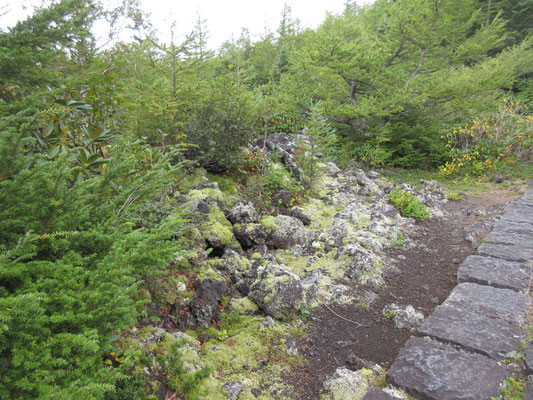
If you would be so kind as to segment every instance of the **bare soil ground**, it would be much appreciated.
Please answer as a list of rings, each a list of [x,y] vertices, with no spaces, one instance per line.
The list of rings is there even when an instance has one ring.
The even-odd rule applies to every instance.
[[[379,295],[367,306],[357,304],[317,308],[310,315],[307,330],[307,335],[299,340],[298,347],[300,353],[306,360],[305,366],[289,372],[285,377],[286,381],[293,389],[292,398],[305,400],[319,399],[323,382],[335,372],[336,368],[344,366],[353,369],[359,369],[367,362],[380,365],[387,370],[411,334],[407,329],[398,329],[391,320],[382,315],[382,308],[389,303],[412,306],[427,317],[437,305],[443,302],[456,284],[456,274],[459,264],[469,255],[474,254],[478,241],[490,232],[494,220],[503,213],[504,207],[520,195],[515,191],[493,187],[487,190],[472,192],[464,200],[447,202],[443,207],[444,217],[428,219],[417,224],[414,230],[408,234],[408,241],[402,246],[390,246],[386,251],[388,268],[384,275],[385,285],[381,288],[365,288]],[[347,321],[339,316],[356,322],[360,325]]]

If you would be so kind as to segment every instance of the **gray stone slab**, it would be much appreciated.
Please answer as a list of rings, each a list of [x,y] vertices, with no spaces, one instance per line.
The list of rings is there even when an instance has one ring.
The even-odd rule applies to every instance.
[[[361,400],[402,400],[398,398],[387,393],[380,389],[375,387],[372,387],[368,389],[368,390]]]
[[[515,201],[514,205],[515,204],[522,207],[526,207],[533,208],[533,197],[527,197],[525,196],[520,199],[516,201]]]
[[[489,318],[479,313],[472,312],[447,305],[441,305],[430,315],[419,329],[418,333],[452,344],[459,345],[468,350],[488,356],[498,361],[504,360],[510,352],[519,350],[521,343],[521,338],[524,334],[523,330],[502,320]]]
[[[529,211],[530,207],[526,207],[524,206],[520,207],[516,206],[510,206],[505,213],[501,217],[502,220],[508,220],[523,223],[533,224],[533,212]]]
[[[530,234],[533,234],[533,224],[522,223],[505,220],[499,220],[494,224],[493,231],[505,233]]]
[[[473,255],[466,258],[459,268],[457,275],[459,282],[468,282],[492,286],[498,288],[512,289],[516,291],[527,291],[530,286],[533,269],[531,264],[508,261],[494,258]]]
[[[524,323],[531,299],[529,295],[521,294],[509,289],[501,289],[473,283],[462,283],[455,287],[444,304],[453,306],[473,312],[482,314],[490,318],[501,319],[514,325],[520,325]]]
[[[533,400],[533,386],[531,386],[524,395],[523,400]]]
[[[524,358],[523,356],[525,370],[529,375],[533,375],[533,342],[529,342],[525,348],[524,351]]]
[[[521,233],[513,233],[497,231],[494,231],[485,237],[484,241],[493,244],[505,244],[518,245],[523,247],[527,249],[533,249],[533,234]]]
[[[393,385],[403,388],[406,392],[420,400],[487,400],[500,394],[499,386],[510,374],[504,366],[489,358],[482,355],[462,352],[429,338],[411,337],[392,365],[387,374],[387,378]]]
[[[499,244],[483,243],[478,247],[477,251],[478,255],[491,257],[511,261],[522,262],[526,262],[533,261],[533,248],[528,248],[518,244]]]

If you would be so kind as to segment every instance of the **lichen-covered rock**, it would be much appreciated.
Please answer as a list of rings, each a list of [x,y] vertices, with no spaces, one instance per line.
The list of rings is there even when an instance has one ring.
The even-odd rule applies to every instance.
[[[318,233],[305,228],[301,220],[292,217],[283,215],[279,215],[275,217],[269,217],[263,218],[262,222],[266,229],[267,233],[267,239],[266,244],[270,247],[278,249],[287,249],[296,245],[309,246],[315,239],[318,235]]]
[[[325,162],[323,163],[319,163],[319,168],[327,175],[332,177],[336,177],[341,171],[335,163],[331,162]]]
[[[304,290],[300,278],[292,272],[284,265],[271,261],[264,260],[256,262],[253,266],[248,278],[250,290],[248,296],[267,314],[277,319],[286,320],[293,318],[298,311],[305,306],[305,299]]]
[[[221,266],[228,274],[231,280],[234,284],[242,280],[251,267],[251,262],[246,258],[232,249],[229,249],[223,254]]]
[[[415,310],[412,305],[402,306],[398,305],[394,303],[392,303],[385,306],[382,311],[383,315],[391,317],[397,327],[401,329],[404,328],[408,329],[413,332],[417,330],[424,320],[424,315],[418,311]]]
[[[201,365],[201,361],[198,353],[201,349],[201,345],[199,341],[187,334],[183,332],[178,331],[170,334],[179,344],[178,351],[180,355],[180,360],[182,363],[184,373],[188,373],[199,369]]]
[[[330,400],[337,400],[360,399],[365,393],[368,387],[368,384],[366,380],[363,376],[360,370],[353,371],[343,367],[336,370],[332,377],[325,381],[323,384],[326,394]]]
[[[194,285],[196,290],[195,294],[195,298],[191,301],[190,306],[191,311],[195,318],[198,325],[203,328],[207,328],[211,325],[212,321],[217,321],[219,317],[219,305],[222,301],[223,297],[229,295],[229,290],[225,283],[213,279],[197,280]]]
[[[264,320],[258,327],[258,329],[261,329],[272,328],[276,326],[276,322],[269,316],[267,316]]]
[[[260,221],[260,215],[256,210],[252,203],[238,202],[229,212],[227,218],[231,223],[235,224],[240,223],[240,224],[253,223]]]
[[[288,215],[298,219],[306,226],[310,225],[312,221],[312,218],[308,215],[307,215],[305,211],[300,207],[295,206],[288,210]]]
[[[226,392],[228,394],[228,398],[231,400],[237,400],[241,391],[242,391],[243,387],[243,386],[242,382],[228,382],[226,383],[222,386],[222,390]]]
[[[235,236],[238,241],[244,250],[252,249],[261,253],[264,253],[266,244],[267,236],[267,232],[263,224],[257,223],[250,223],[248,224],[238,224],[234,225],[233,230]]]
[[[364,273],[370,272],[375,270],[377,265],[377,258],[374,253],[369,250],[364,248],[358,243],[351,243],[341,247],[338,251],[336,257],[337,258],[344,256],[348,256],[352,261],[348,266],[347,264],[345,274],[348,278],[355,279],[359,278]]]

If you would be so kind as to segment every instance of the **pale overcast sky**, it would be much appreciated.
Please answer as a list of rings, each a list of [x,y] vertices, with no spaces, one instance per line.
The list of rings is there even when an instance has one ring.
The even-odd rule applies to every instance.
[[[275,31],[278,26],[284,3],[288,4],[291,8],[293,17],[300,19],[303,27],[317,27],[328,12],[335,14],[341,13],[344,8],[345,0],[195,0],[141,0],[143,10],[151,14],[152,23],[159,32],[161,38],[168,38],[171,20],[176,20],[179,33],[183,34],[191,31],[198,15],[207,20],[207,26],[209,33],[209,48],[217,48],[223,42],[231,38],[232,34],[236,37],[240,36],[241,28],[247,28],[255,41],[267,29]],[[31,13],[32,6],[41,4],[41,0],[5,0],[8,13],[0,18],[0,27],[5,28],[14,24],[17,20],[22,19]],[[103,0],[103,4],[112,5],[117,4],[118,0]],[[370,1],[358,0],[360,5]]]

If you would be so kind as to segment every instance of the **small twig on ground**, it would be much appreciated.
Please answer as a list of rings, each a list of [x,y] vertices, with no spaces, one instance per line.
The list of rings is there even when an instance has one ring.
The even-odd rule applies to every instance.
[[[362,326],[363,325],[359,323],[352,320],[346,318],[340,315],[334,311],[327,305],[324,303],[323,305],[332,313],[336,316],[340,318],[357,326],[358,327]]]

